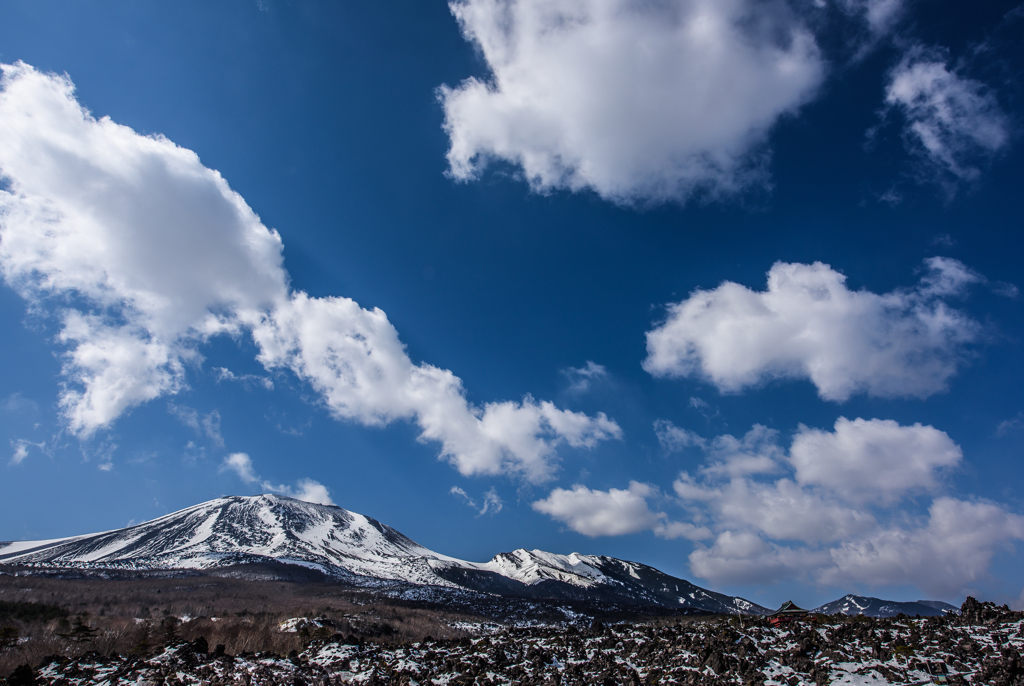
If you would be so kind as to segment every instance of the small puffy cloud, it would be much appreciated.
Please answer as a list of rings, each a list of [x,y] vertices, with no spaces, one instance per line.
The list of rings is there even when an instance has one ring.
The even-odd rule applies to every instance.
[[[248,454],[239,452],[233,453],[224,458],[220,471],[233,471],[241,480],[250,485],[256,483],[260,479],[254,472],[251,459]]]
[[[945,432],[918,423],[911,426],[902,426],[892,420],[851,420],[841,417],[835,422],[834,433],[801,426],[790,448],[790,455],[799,484],[822,486],[851,500],[860,501],[874,500],[887,501],[897,499],[908,492],[920,490],[930,491],[937,487],[940,472],[957,466],[962,458],[962,451]]]
[[[698,544],[689,557],[694,574],[721,583],[762,583],[787,578],[801,578],[828,585],[871,584],[912,585],[938,596],[957,594],[983,577],[995,552],[1024,537],[1024,518],[995,503],[937,496],[924,516],[901,506],[906,498],[939,487],[939,474],[961,463],[961,451],[944,432],[923,425],[902,426],[890,421],[839,418],[834,433],[800,427],[788,452],[768,447],[778,435],[756,426],[744,437],[721,436],[703,443],[708,460],[695,475],[684,471],[674,483],[674,492],[693,518],[701,518],[716,535],[711,545]],[[747,464],[753,452],[774,463],[773,470],[728,469],[728,464]]]
[[[575,531],[591,537],[629,534],[651,529],[659,524],[659,517],[649,509],[646,498],[655,492],[652,486],[633,481],[627,490],[613,489],[606,491],[592,490],[578,483],[570,490],[558,488],[553,490],[547,498],[533,503],[532,508],[565,524]]]
[[[266,369],[287,368],[314,387],[335,417],[377,427],[402,419],[419,425],[421,440],[441,443],[441,453],[463,474],[508,474],[536,482],[550,478],[557,466],[557,447],[587,448],[622,435],[617,424],[605,416],[571,412],[532,398],[475,405],[468,402],[460,379],[450,371],[410,360],[397,332],[380,309],[367,310],[344,297],[316,298],[291,290],[282,263],[282,242],[217,172],[203,166],[197,155],[160,136],[143,136],[106,118],[96,119],[76,101],[71,80],[20,63],[0,66],[0,173],[8,185],[0,193],[0,270],[5,280],[38,310],[59,320],[59,341],[65,346],[61,405],[67,427],[80,438],[90,437],[136,406],[186,389],[186,366],[202,364],[199,347],[215,335],[253,335]],[[182,409],[178,417],[218,443],[217,422]],[[270,380],[218,369],[218,379],[260,383],[272,390]]]
[[[978,337],[980,325],[965,314],[948,306],[943,298],[958,294],[980,278],[954,259],[933,258],[926,261],[927,272],[916,288],[881,294],[848,289],[845,276],[822,263],[806,264],[775,263],[768,274],[767,291],[756,291],[729,281],[712,290],[696,290],[686,300],[669,306],[666,321],[647,333],[647,356],[642,367],[659,378],[701,377],[713,383],[720,391],[733,393],[778,378],[806,378],[815,384],[822,399],[844,401],[856,392],[883,397],[926,397],[943,390],[965,356],[966,346]]]
[[[885,99],[888,108],[898,110],[905,119],[904,138],[908,146],[931,170],[928,175],[939,179],[952,193],[956,181],[974,181],[980,174],[979,165],[1004,149],[1010,141],[1009,122],[991,91],[982,83],[964,76],[948,66],[945,55],[937,50],[916,46],[909,50],[889,75]]]
[[[588,360],[583,368],[569,368],[561,371],[567,378],[570,384],[567,390],[571,393],[584,393],[590,390],[593,384],[597,382],[608,378],[608,374],[605,367]]]
[[[328,490],[325,486],[316,481],[309,479],[300,479],[297,484],[297,488],[279,487],[275,489],[270,489],[296,499],[312,503],[327,505],[335,505],[334,501],[330,498]]]
[[[669,521],[665,513],[651,511],[646,498],[658,496],[658,490],[647,484],[631,481],[627,490],[611,488],[607,491],[593,490],[577,483],[571,490],[555,488],[547,498],[534,502],[532,506],[534,510],[546,514],[577,532],[590,537],[623,535],[648,530],[663,538],[674,538],[683,537],[695,539],[710,535],[707,530],[688,523]]]
[[[311,479],[303,478],[298,481],[295,488],[284,484],[276,485],[259,477],[254,470],[251,458],[248,454],[239,452],[225,457],[220,468],[221,472],[229,471],[233,472],[244,482],[250,486],[257,484],[265,491],[273,492],[303,501],[327,505],[335,505],[329,495],[329,491],[323,484]]]
[[[590,189],[615,203],[685,201],[697,192],[712,196],[736,192],[763,179],[763,149],[769,130],[782,116],[793,113],[814,95],[825,68],[813,35],[782,3],[760,3],[749,0],[683,0],[671,3],[638,3],[627,0],[454,0],[449,4],[466,38],[478,48],[491,73],[488,81],[470,77],[457,86],[439,88],[450,146],[447,156],[451,176],[459,180],[475,179],[494,160],[518,166],[533,190]]]

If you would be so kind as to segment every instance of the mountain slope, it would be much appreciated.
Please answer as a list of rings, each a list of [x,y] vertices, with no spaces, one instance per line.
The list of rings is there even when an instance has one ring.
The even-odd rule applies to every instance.
[[[47,541],[0,543],[0,564],[79,569],[153,570],[158,569],[208,569],[226,566],[278,562],[309,567],[354,584],[365,586],[409,584],[467,590],[523,598],[625,603],[724,613],[765,614],[768,610],[745,600],[711,592],[642,564],[602,556],[564,555],[522,549],[500,554],[487,563],[468,562],[433,552],[379,521],[338,507],[313,504],[276,495],[218,498],[133,527],[101,533]]]
[[[889,601],[871,597],[849,594],[843,597],[815,608],[812,612],[824,614],[862,615],[879,618],[892,617],[902,613],[909,616],[939,616],[958,611],[956,607],[940,601],[913,601],[907,602]]]
[[[0,562],[73,568],[138,569],[203,569],[228,565],[275,561],[298,564],[345,576],[355,575],[430,584],[436,579],[425,558],[444,558],[422,547],[395,530],[371,518],[336,507],[321,506],[274,495],[246,497],[224,497],[182,510],[148,522],[119,530],[46,542],[26,550],[24,542],[5,548],[0,543]]]

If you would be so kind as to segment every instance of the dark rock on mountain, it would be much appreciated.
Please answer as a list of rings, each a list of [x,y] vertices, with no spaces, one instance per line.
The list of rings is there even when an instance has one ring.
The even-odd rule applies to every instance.
[[[989,625],[1024,619],[1024,612],[1010,610],[1007,605],[999,606],[992,602],[980,602],[969,596],[962,605],[960,615],[961,622],[965,625],[977,626],[984,625]]]

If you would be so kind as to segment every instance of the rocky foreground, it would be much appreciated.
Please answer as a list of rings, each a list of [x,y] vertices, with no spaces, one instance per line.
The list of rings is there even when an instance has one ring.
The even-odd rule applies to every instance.
[[[713,618],[670,623],[508,628],[479,638],[447,641],[426,640],[404,646],[385,646],[338,635],[312,641],[306,651],[283,657],[267,653],[227,655],[220,646],[211,651],[203,639],[172,644],[151,657],[124,657],[87,654],[77,659],[52,659],[36,670],[24,665],[7,679],[10,686],[35,683],[66,686],[90,684],[151,684],[155,686],[244,684],[333,685],[342,683],[420,685],[495,684],[745,684],[783,686],[838,684],[991,684],[995,686],[1024,686],[1024,614],[967,598],[960,615],[915,619],[819,618],[776,629],[760,619],[741,624],[737,618]]]

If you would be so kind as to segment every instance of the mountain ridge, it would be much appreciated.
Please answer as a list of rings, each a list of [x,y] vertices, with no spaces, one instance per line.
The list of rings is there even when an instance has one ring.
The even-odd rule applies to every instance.
[[[941,601],[926,600],[910,601],[892,601],[852,594],[847,595],[819,606],[810,612],[830,615],[841,614],[849,616],[862,615],[881,618],[892,617],[901,614],[912,616],[942,616],[951,612],[958,613],[960,608]]]
[[[718,613],[766,614],[771,611],[750,601],[710,591],[646,565],[609,557],[572,553],[567,555],[522,549],[499,554],[485,563],[469,562],[429,550],[392,528],[370,517],[335,506],[320,505],[271,494],[255,496],[225,496],[122,529],[57,539],[0,543],[0,564],[64,569],[161,570],[208,570],[223,567],[275,562],[315,569],[340,581],[364,587],[407,585],[530,599],[592,601]]]

